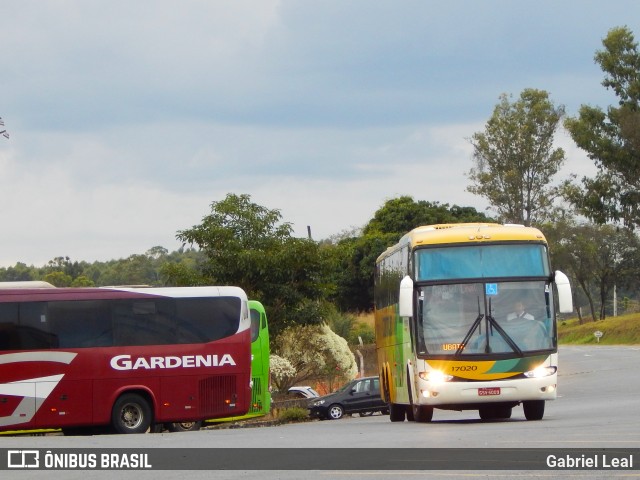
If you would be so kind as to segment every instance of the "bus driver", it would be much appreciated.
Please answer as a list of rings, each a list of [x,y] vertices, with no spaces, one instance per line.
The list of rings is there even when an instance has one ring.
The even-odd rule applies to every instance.
[[[526,312],[524,305],[522,301],[517,301],[514,306],[514,312],[508,314],[506,319],[509,321],[517,319],[534,320],[534,316]]]

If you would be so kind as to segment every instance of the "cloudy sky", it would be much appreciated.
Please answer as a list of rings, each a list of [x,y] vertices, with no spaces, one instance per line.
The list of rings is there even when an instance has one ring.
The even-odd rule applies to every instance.
[[[607,107],[616,100],[601,84],[603,73],[592,59],[610,28],[626,25],[640,38],[640,2],[633,0],[444,1],[352,0],[180,0],[0,0],[0,115],[11,138],[0,137],[0,267],[21,262],[40,267],[58,255],[91,262],[128,257],[159,245],[172,251],[179,248],[175,232],[196,225],[226,193],[250,194],[255,203],[278,210],[299,236],[305,236],[309,225],[316,240],[365,224],[386,200],[399,196],[486,209],[486,201],[466,192],[473,153],[468,139],[483,127],[503,92],[517,97],[524,88],[544,89],[573,116],[582,103]],[[556,140],[568,153],[566,172],[591,172],[594,166],[563,131]]]

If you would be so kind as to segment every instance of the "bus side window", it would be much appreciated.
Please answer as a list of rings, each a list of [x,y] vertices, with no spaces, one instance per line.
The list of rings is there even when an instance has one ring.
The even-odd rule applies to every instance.
[[[59,340],[59,346],[65,348],[79,348],[107,346],[112,346],[113,339],[110,312],[106,303],[98,300],[72,302],[68,301],[56,302],[48,302],[48,322],[51,326],[51,330],[56,334]]]
[[[59,340],[57,335],[51,328],[51,324],[48,317],[47,306],[47,302],[24,302],[19,304],[19,333],[21,349],[44,348],[44,349],[55,348],[59,347]]]

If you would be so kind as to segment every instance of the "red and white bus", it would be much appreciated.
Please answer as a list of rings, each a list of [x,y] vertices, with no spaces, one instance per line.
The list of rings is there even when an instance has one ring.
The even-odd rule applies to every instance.
[[[238,287],[125,288],[47,288],[42,284],[6,285],[0,288],[0,431],[60,428],[65,432],[83,431],[87,427],[100,430],[112,428],[119,433],[143,433],[158,424],[238,416],[247,413],[251,400],[251,344],[249,311],[246,293]]]

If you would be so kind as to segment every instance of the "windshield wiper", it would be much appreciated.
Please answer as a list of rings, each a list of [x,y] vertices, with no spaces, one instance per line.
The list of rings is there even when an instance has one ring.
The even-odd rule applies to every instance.
[[[504,339],[511,348],[521,357],[523,356],[523,352],[514,341],[506,332],[497,322],[492,315],[491,303],[491,299],[489,299],[489,312],[486,317],[489,324],[491,325],[493,331],[494,327],[497,331]],[[489,335],[487,335],[487,342],[485,348],[485,353],[491,353]],[[491,332],[491,336],[493,336],[493,332]]]
[[[453,358],[460,356],[462,352],[467,345],[475,331],[479,326],[481,330],[481,322],[485,315],[481,313],[480,303],[480,299],[478,296],[478,315],[474,322],[456,351]]]

